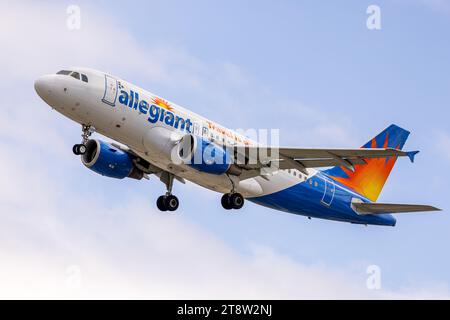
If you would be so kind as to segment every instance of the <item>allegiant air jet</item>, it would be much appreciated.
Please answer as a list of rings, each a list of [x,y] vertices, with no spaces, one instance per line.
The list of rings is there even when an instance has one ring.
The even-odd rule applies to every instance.
[[[245,199],[270,208],[304,216],[362,224],[395,226],[396,221],[392,213],[440,210],[432,206],[422,205],[377,203],[377,199],[398,157],[409,157],[412,163],[417,151],[401,151],[410,133],[395,125],[391,125],[358,149],[311,149],[260,145],[246,137],[110,74],[86,68],[68,68],[55,74],[45,75],[35,81],[35,91],[49,106],[82,126],[82,142],[73,146],[73,153],[79,156],[86,167],[103,176],[120,179],[127,178],[142,179],[154,175],[166,185],[167,192],[157,199],[157,207],[162,211],[175,211],[179,205],[177,197],[172,194],[172,187],[175,180],[183,183],[187,180],[222,194],[221,203],[224,209],[241,209]],[[97,132],[118,142],[108,143],[91,137],[92,132]]]

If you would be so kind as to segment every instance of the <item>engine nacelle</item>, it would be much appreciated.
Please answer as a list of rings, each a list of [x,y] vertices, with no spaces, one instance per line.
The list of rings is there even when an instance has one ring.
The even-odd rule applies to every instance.
[[[137,179],[142,179],[143,175],[143,172],[135,167],[133,163],[133,157],[128,153],[100,140],[89,140],[86,144],[86,151],[81,158],[84,165],[88,168],[101,175],[113,178],[122,179],[127,177]]]
[[[211,174],[220,175],[226,173],[237,175],[241,173],[241,169],[232,163],[232,159],[229,150],[212,142],[191,134],[185,134],[178,145],[178,155],[182,160],[183,163],[190,166],[199,171]]]

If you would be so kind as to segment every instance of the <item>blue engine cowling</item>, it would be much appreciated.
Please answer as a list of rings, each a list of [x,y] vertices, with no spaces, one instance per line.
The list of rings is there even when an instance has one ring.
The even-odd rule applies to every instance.
[[[227,149],[212,142],[191,134],[186,134],[179,143],[178,153],[184,164],[188,165],[199,171],[211,174],[220,175],[229,171],[232,165],[232,160],[230,156],[230,153]]]
[[[87,167],[97,173],[108,177],[120,179],[128,177],[136,179],[141,179],[143,176],[143,172],[137,169],[134,165],[132,156],[128,153],[100,140],[89,140],[86,144],[86,151],[84,155],[82,155],[82,163]]]

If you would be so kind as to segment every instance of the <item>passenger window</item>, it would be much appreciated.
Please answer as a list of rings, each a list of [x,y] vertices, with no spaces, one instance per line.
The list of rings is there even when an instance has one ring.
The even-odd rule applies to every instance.
[[[66,70],[62,70],[58,72],[55,74],[64,75],[68,75],[72,72],[67,70]]]
[[[73,72],[69,75],[76,79],[80,80],[80,74],[77,72]]]
[[[88,78],[85,74],[81,74],[82,81],[83,81],[87,83],[88,82]]]

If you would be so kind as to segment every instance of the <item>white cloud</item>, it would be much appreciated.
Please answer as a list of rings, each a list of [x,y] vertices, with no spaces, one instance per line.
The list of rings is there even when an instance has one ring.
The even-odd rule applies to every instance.
[[[25,158],[17,159],[15,155],[21,153],[17,149],[0,145],[0,207],[0,298],[244,298],[248,299],[267,298],[376,298],[383,297],[394,298],[439,297],[449,295],[445,287],[435,291],[425,290],[409,290],[404,292],[372,291],[365,289],[365,277],[352,275],[348,270],[331,268],[323,265],[307,265],[280,254],[270,248],[256,245],[250,247],[250,254],[240,254],[212,234],[186,221],[181,211],[175,215],[157,212],[150,208],[148,202],[137,197],[123,198],[123,205],[110,207],[107,200],[93,196],[80,196],[62,180],[47,178],[45,161],[39,160],[30,165]],[[69,286],[78,275],[81,287]],[[56,159],[65,167],[63,159]]]
[[[185,71],[195,70],[198,66],[198,62],[183,53],[181,49],[158,46],[144,50],[140,43],[126,32],[122,30],[112,18],[102,15],[99,10],[88,5],[82,6],[82,29],[70,31],[66,26],[67,13],[64,5],[30,2],[15,2],[2,5],[2,18],[0,22],[0,40],[3,45],[0,54],[2,62],[2,69],[12,77],[31,79],[45,72],[56,72],[63,66],[82,65],[110,69],[130,72],[138,70],[150,80],[176,85],[181,82],[185,86],[191,85],[195,86],[196,78],[191,78],[192,72],[186,75]],[[179,65],[185,66],[180,70]]]
[[[289,131],[282,129],[281,133],[282,143],[307,146],[315,145],[338,146],[359,145],[361,141],[355,141],[350,124],[346,117],[322,112],[319,108],[307,107],[298,102],[288,101],[279,93],[274,93],[262,86],[241,68],[230,62],[204,63],[181,48],[161,44],[153,45],[149,42],[142,43],[117,25],[117,21],[99,13],[94,7],[82,5],[82,28],[78,31],[69,31],[66,27],[67,14],[63,5],[30,2],[25,4],[16,2],[3,7],[0,23],[0,39],[4,49],[0,53],[0,66],[10,77],[9,81],[30,81],[26,84],[31,88],[33,79],[41,74],[55,71],[67,65],[82,65],[104,70],[127,78],[138,74],[146,87],[163,86],[168,93],[177,90],[196,95],[191,100],[198,105],[186,106],[217,121],[221,121],[233,128],[250,128],[254,126],[261,128],[277,128],[290,127]]]
[[[56,182],[46,179],[46,164],[40,160],[28,166],[26,159],[14,159],[19,151],[2,145],[0,149],[1,169],[0,194],[1,212],[0,239],[0,297],[49,298],[62,297],[113,298],[259,298],[275,298],[353,296],[354,292],[349,289],[345,279],[339,279],[321,268],[302,266],[265,248],[256,248],[248,258],[234,251],[214,236],[185,221],[180,215],[169,215],[156,212],[140,199],[123,199],[127,203],[120,207],[109,208],[99,199],[87,197],[80,198],[74,190],[67,190],[63,180]],[[71,276],[67,269],[75,264],[81,272],[81,289],[68,288],[67,283]]]

